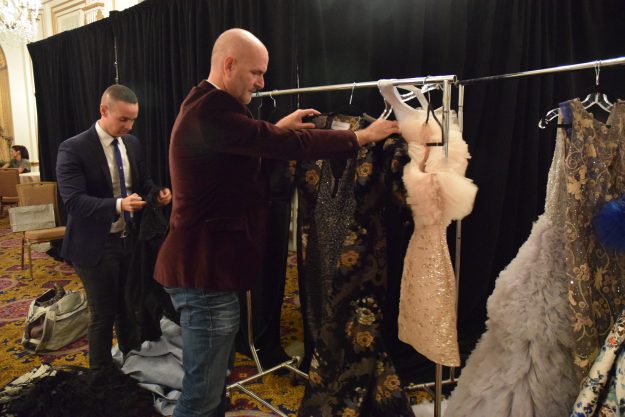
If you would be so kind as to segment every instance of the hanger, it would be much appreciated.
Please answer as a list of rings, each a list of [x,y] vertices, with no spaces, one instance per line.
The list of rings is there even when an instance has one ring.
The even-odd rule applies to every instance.
[[[393,86],[393,80],[378,80],[378,88],[385,101],[385,115],[388,106],[394,112],[398,121],[411,116],[409,115],[416,110],[405,103],[405,99],[409,99],[413,97],[417,97],[424,108],[427,112],[426,123],[431,115],[443,132],[442,124],[432,108],[431,102],[420,89],[415,86],[407,85]],[[446,141],[443,135],[440,142],[431,142],[424,144],[427,146],[444,146]],[[413,96],[400,94],[397,88],[403,88],[409,90],[414,94]],[[428,95],[433,88],[429,88],[426,94]],[[427,76],[424,83],[427,84]]]
[[[406,84],[399,85],[396,87],[411,91],[409,93],[401,94],[402,102],[406,102],[416,97],[419,101],[422,108],[427,108],[430,103],[425,97],[425,94],[437,89],[441,89],[441,85],[437,83],[426,84],[419,88],[413,85]],[[427,83],[427,76],[426,81]]]
[[[408,84],[399,85],[394,89],[392,83],[393,79],[389,80],[382,79],[377,82],[378,89],[384,100],[384,109],[379,118],[387,119],[393,111],[393,104],[396,104],[397,111],[401,111],[401,107],[398,103],[404,103],[416,97],[419,101],[422,107],[427,108],[427,100],[418,87]],[[401,94],[396,88],[401,88],[409,91],[409,93]]]
[[[393,109],[391,105],[384,98],[384,109],[380,116],[377,118],[387,119],[389,119],[388,118],[392,112]]]
[[[596,105],[607,113],[611,112],[614,104],[609,101],[599,82],[600,77],[601,61],[597,61],[595,64],[595,85],[593,90],[579,103],[586,109]],[[557,107],[548,111],[543,118],[539,119],[538,128],[545,129],[550,122],[558,117],[559,111],[559,107]]]
[[[266,120],[270,120],[271,116],[275,115],[274,114],[277,110],[277,104],[276,100],[273,96],[273,91],[268,94],[270,98],[273,102],[273,108]],[[263,99],[261,96],[260,103],[256,109],[257,113],[257,119],[261,120],[261,110],[263,106]]]
[[[256,110],[257,114],[256,119],[260,120],[261,118],[261,110],[263,106],[263,97],[261,97],[259,101],[259,104]]]
[[[277,112],[277,103],[275,97],[273,97],[273,92],[272,90],[269,94],[269,96],[273,103],[273,108],[269,114],[266,119],[267,121],[268,119],[270,122]]]
[[[332,113],[345,115],[350,116],[362,116],[363,112],[358,106],[352,104],[356,82],[354,82],[351,91],[348,104],[339,107],[332,112]]]
[[[613,108],[613,104],[608,100],[607,96],[601,87],[599,83],[599,79],[601,66],[601,61],[598,61],[595,66],[596,80],[595,87],[594,91],[590,92],[586,97],[581,103],[586,109],[594,105],[596,105],[605,111],[609,113]]]
[[[413,93],[402,95],[402,101],[405,102],[415,97],[419,100],[422,108],[426,109],[427,113],[426,119],[426,123],[428,122],[430,115],[431,115],[442,131],[442,124],[436,115],[434,110],[432,107],[430,97],[430,92],[437,89],[440,89],[440,85],[436,84],[427,84],[427,76],[423,87],[419,88],[413,85],[399,85],[398,88],[403,88],[411,91]],[[443,141],[427,143],[427,146],[444,146],[444,139]]]

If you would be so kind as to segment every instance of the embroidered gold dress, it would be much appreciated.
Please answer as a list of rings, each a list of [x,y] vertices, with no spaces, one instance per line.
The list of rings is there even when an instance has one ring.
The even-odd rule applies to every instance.
[[[565,243],[566,273],[569,284],[568,298],[571,310],[572,328],[575,339],[574,361],[579,379],[586,376],[591,365],[611,328],[625,305],[625,253],[606,249],[598,243],[592,229],[591,219],[606,202],[620,197],[625,191],[625,102],[616,102],[605,124],[598,120],[582,106],[578,99],[567,102],[560,110],[565,112],[564,119],[572,125],[566,131],[566,161],[567,197],[565,217]]]
[[[545,212],[534,225],[530,235],[515,257],[497,279],[495,289],[488,301],[487,329],[468,359],[457,385],[448,402],[445,417],[501,416],[506,417],[551,417],[568,415],[575,404],[574,416],[594,416],[598,400],[608,400],[607,409],[616,404],[622,385],[612,385],[605,370],[610,368],[614,360],[614,349],[599,356],[599,364],[584,385],[584,390],[576,401],[581,377],[585,375],[623,305],[622,297],[623,255],[603,249],[594,236],[591,225],[592,218],[606,201],[619,197],[625,190],[623,184],[624,166],[623,162],[625,103],[617,102],[606,124],[598,121],[580,105],[579,99],[561,103],[555,151],[549,175]],[[619,343],[623,336],[616,336],[622,323],[615,327],[614,340],[607,339],[606,348],[612,343]],[[615,372],[621,372],[622,367],[616,367]]]
[[[461,219],[471,212],[477,189],[470,179],[464,177],[469,157],[468,147],[462,138],[456,119],[452,116],[447,155],[443,146],[428,147],[426,143],[441,142],[441,129],[431,114],[428,120],[426,109],[414,109],[400,101],[397,90],[391,85],[381,85],[381,91],[386,100],[392,104],[404,138],[408,144],[408,151],[411,161],[404,169],[403,180],[407,194],[407,203],[411,208],[414,221],[414,230],[405,256],[401,287],[399,316],[398,320],[400,340],[412,345],[416,350],[434,362],[447,366],[459,366],[460,362],[457,338],[456,299],[455,278],[446,241],[446,229],[452,219]],[[442,120],[440,112],[437,112],[437,119]]]

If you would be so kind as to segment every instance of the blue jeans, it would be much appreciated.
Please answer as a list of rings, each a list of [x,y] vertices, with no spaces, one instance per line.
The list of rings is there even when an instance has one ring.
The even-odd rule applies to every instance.
[[[235,337],[239,329],[240,312],[238,296],[235,292],[208,292],[202,289],[184,288],[166,288],[176,309],[181,313],[180,321],[182,333],[183,353],[183,366],[184,372],[182,393],[175,407],[173,417],[219,417],[225,414],[227,402],[225,395],[227,369],[232,362]]]

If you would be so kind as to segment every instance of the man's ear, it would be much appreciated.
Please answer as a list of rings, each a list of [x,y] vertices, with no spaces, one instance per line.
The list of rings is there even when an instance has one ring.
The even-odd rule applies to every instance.
[[[235,63],[235,59],[232,57],[229,56],[224,59],[223,67],[224,69],[224,73],[230,75],[234,67]]]
[[[108,109],[106,105],[104,104],[100,104],[100,115],[104,117],[105,116]]]

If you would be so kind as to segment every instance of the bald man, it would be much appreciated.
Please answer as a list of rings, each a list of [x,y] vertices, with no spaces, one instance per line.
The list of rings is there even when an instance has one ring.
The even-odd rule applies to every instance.
[[[56,169],[59,191],[67,212],[67,224],[61,252],[63,258],[72,262],[85,288],[90,310],[90,322],[88,331],[89,353],[89,366],[93,369],[101,369],[114,366],[111,355],[112,333],[114,324],[121,352],[127,352],[134,333],[128,321],[124,305],[124,291],[134,237],[135,228],[131,224],[138,223],[140,212],[146,204],[142,197],[154,192],[160,205],[170,204],[171,194],[169,189],[156,187],[146,170],[139,141],[132,135],[128,134],[138,116],[138,101],[134,92],[123,85],[112,85],[104,91],[100,105],[100,119],[86,131],[62,142],[58,152]]]
[[[360,146],[399,132],[395,122],[379,120],[359,132],[315,130],[312,124],[303,122],[302,117],[318,114],[314,109],[299,109],[274,124],[253,119],[247,107],[253,93],[263,88],[269,60],[267,49],[253,34],[241,29],[230,29],[219,36],[213,47],[209,77],[191,90],[182,105],[172,131],[169,154],[169,159],[173,193],[173,210],[168,234],[159,252],[154,278],[165,287],[181,316],[184,378],[182,394],[175,408],[174,417],[208,416],[223,416],[226,408],[226,374],[239,324],[239,303],[237,292],[248,290],[259,274],[266,237],[269,185],[263,162],[267,159],[301,159],[354,158]]]

